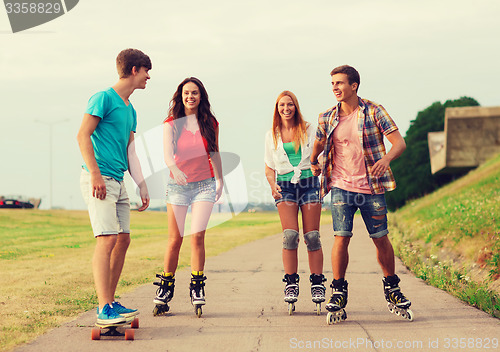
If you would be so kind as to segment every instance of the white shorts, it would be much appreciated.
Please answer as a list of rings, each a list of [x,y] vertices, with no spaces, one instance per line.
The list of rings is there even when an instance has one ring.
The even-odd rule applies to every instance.
[[[103,235],[113,235],[121,233],[130,233],[130,201],[123,181],[118,181],[111,177],[103,176],[106,187],[106,198],[102,200],[96,198],[92,196],[92,192],[90,180],[90,173],[82,168],[80,183],[82,195],[87,205],[92,228],[95,237]]]

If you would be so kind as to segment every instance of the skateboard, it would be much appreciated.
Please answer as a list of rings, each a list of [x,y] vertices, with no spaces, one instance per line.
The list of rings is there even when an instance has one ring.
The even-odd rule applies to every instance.
[[[93,328],[91,331],[91,340],[100,340],[102,336],[111,337],[120,336],[125,338],[125,340],[135,340],[135,329],[139,329],[139,319],[136,317],[123,323],[115,324],[100,324],[96,323],[97,328]],[[129,324],[131,325],[131,329],[125,329],[124,333],[121,332],[116,328],[127,325]]]

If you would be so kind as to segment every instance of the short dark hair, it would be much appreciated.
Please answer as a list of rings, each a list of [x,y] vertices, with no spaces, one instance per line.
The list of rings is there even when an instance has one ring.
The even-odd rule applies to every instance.
[[[360,83],[360,76],[358,72],[355,68],[348,65],[343,65],[333,69],[330,74],[331,76],[342,73],[347,75],[349,84],[352,85],[353,83],[357,83],[357,87],[356,91],[358,90]]]
[[[152,68],[152,64],[150,58],[145,54],[141,51],[137,49],[133,49],[129,48],[121,51],[118,55],[116,59],[116,64],[118,73],[120,78],[125,78],[131,75],[134,65],[138,71],[142,66],[149,70]]]

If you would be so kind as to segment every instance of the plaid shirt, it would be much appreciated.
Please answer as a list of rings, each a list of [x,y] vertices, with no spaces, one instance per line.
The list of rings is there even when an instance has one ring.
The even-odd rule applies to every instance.
[[[385,109],[380,105],[365,99],[359,98],[358,123],[358,133],[360,142],[363,148],[368,181],[372,194],[380,194],[396,189],[396,183],[392,172],[390,168],[380,177],[376,177],[372,175],[372,169],[375,163],[385,155],[386,151],[382,137],[399,129]],[[339,104],[319,115],[319,121],[316,135],[316,139],[320,142],[324,143],[324,161],[321,180],[321,192],[322,198],[329,193],[335,159],[333,132],[340,121],[338,112],[340,107],[340,102]]]

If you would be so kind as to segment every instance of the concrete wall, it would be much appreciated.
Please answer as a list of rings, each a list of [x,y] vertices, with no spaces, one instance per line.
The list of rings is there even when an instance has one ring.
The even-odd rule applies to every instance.
[[[447,108],[445,114],[445,130],[441,132],[428,133],[428,139],[432,173],[451,173],[460,172],[477,167],[487,159],[500,152],[500,107],[462,107],[458,108]]]
[[[445,137],[445,132],[444,131],[440,132],[428,132],[428,144],[430,156],[431,167],[431,171],[433,174],[446,167],[446,160]]]

